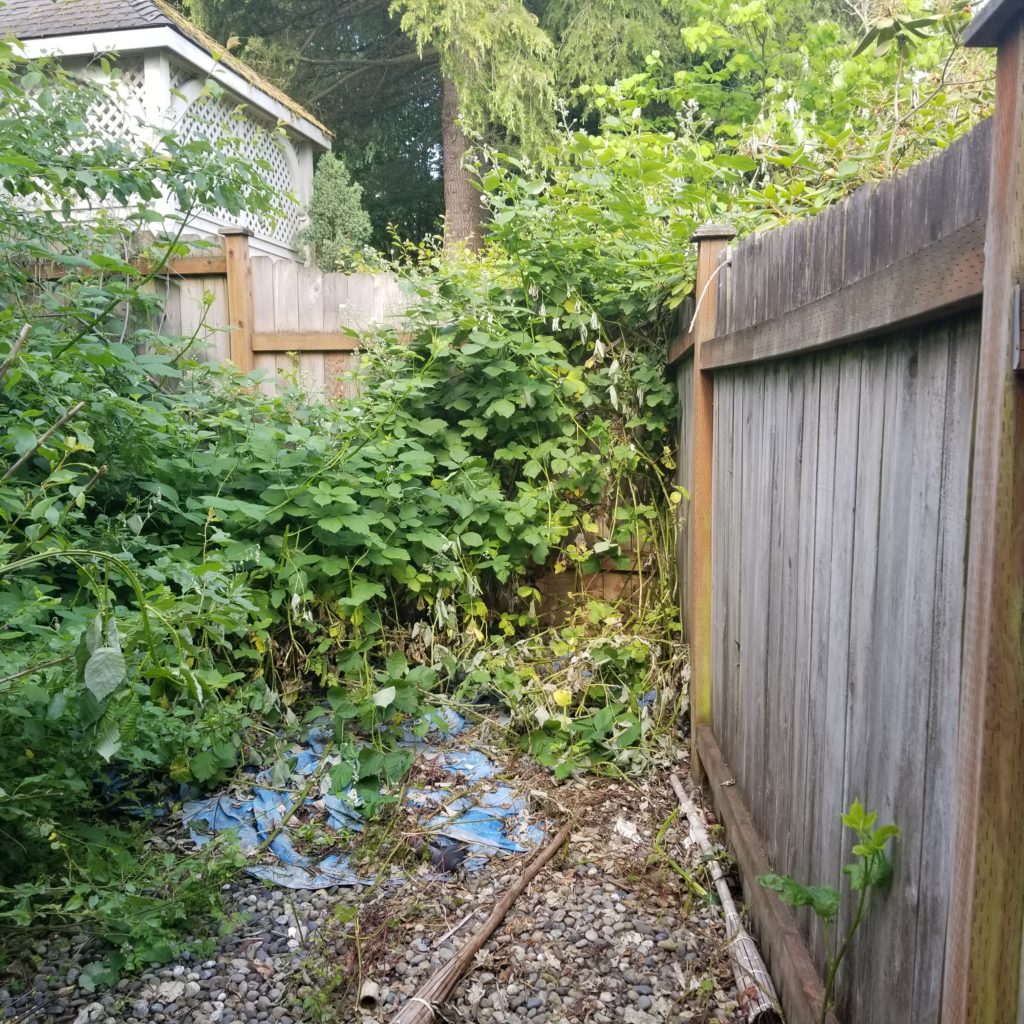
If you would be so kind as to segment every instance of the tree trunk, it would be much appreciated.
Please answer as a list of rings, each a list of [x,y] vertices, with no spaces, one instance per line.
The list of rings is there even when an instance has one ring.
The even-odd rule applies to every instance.
[[[483,235],[483,208],[478,190],[474,187],[466,161],[468,141],[459,123],[459,104],[457,90],[451,79],[445,76],[442,81],[442,118],[443,174],[445,213],[445,247],[461,244],[475,251],[481,247]]]

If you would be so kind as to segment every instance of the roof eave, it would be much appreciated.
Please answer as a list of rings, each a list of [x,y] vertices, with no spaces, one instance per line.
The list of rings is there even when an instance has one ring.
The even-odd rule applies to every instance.
[[[292,131],[322,150],[331,149],[330,133],[327,128],[300,108],[295,109],[269,93],[257,83],[248,79],[191,39],[174,26],[165,25],[142,28],[107,30],[23,40],[21,44],[26,56],[89,56],[107,53],[129,53],[162,49],[168,51],[202,75],[215,81],[225,89],[240,97],[248,104],[286,126]]]

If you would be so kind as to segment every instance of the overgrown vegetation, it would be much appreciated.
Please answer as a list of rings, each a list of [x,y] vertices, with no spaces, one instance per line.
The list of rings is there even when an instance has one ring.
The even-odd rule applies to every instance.
[[[332,407],[293,391],[267,398],[249,380],[201,361],[201,339],[162,338],[155,273],[194,210],[270,210],[273,200],[228,140],[182,145],[171,135],[148,147],[92,138],[87,117],[96,94],[44,62],[26,61],[0,43],[0,188],[16,198],[0,212],[0,457],[0,730],[6,741],[0,764],[0,922],[36,930],[85,920],[119,952],[93,972],[172,957],[181,921],[213,906],[221,869],[216,854],[173,904],[164,898],[178,868],[151,854],[123,812],[221,782],[240,766],[278,758],[279,730],[330,704],[341,761],[331,785],[379,806],[409,766],[396,728],[437,703],[499,701],[511,710],[513,740],[562,777],[581,770],[634,772],[662,759],[682,694],[671,552],[675,517],[685,497],[672,485],[675,394],[661,367],[677,304],[692,287],[688,238],[699,220],[729,216],[746,229],[818,208],[863,179],[945,144],[985,110],[986,93],[945,93],[952,21],[939,19],[919,48],[853,57],[847,37],[827,25],[793,58],[791,26],[763,60],[762,104],[742,105],[753,39],[780,31],[757,4],[724,36],[712,11],[694,23],[692,66],[668,69],[657,54],[632,78],[585,92],[600,129],[563,132],[531,161],[520,153],[485,152],[479,180],[491,213],[487,248],[479,256],[445,252],[431,241],[401,247],[401,271],[415,302],[403,321],[366,342],[358,399]],[[560,625],[540,629],[538,580],[546,573],[587,574],[611,559],[636,565],[643,592],[635,607],[586,600]],[[916,60],[939,89],[893,108]],[[839,83],[833,104],[799,81],[794,60]],[[84,201],[96,216],[70,216]],[[44,281],[39,260],[59,268]]]
[[[359,401],[332,408],[294,394],[269,399],[233,373],[198,361],[200,341],[158,336],[158,299],[129,257],[158,262],[183,248],[163,239],[139,250],[138,228],[166,219],[151,209],[168,194],[183,208],[179,229],[193,208],[265,208],[259,173],[223,150],[165,139],[151,150],[88,138],[88,107],[97,97],[48,65],[22,61],[8,48],[2,87],[20,116],[5,122],[6,189],[31,200],[6,207],[2,332],[5,471],[0,489],[0,597],[4,612],[0,723],[7,742],[0,772],[2,920],[29,930],[84,918],[115,945],[128,966],[171,956],[173,930],[200,902],[165,903],[167,870],[116,811],[178,794],[167,785],[213,786],[246,760],[276,755],[273,729],[325,700],[333,706],[342,762],[332,780],[375,804],[410,762],[389,726],[419,714],[434,691],[465,701],[492,694],[516,706],[523,742],[561,774],[592,765],[626,770],[654,743],[654,720],[667,704],[640,700],[668,677],[669,633],[621,622],[613,631],[605,608],[540,640],[526,636],[537,615],[536,577],[552,565],[568,571],[614,556],[619,540],[664,547],[670,498],[672,395],[658,364],[664,338],[652,316],[657,299],[603,297],[604,312],[558,283],[542,288],[515,268],[527,258],[541,276],[555,269],[542,248],[455,266],[426,249],[410,275],[420,301],[404,326],[411,343],[383,335],[369,347]],[[673,587],[670,575],[649,583],[657,616]],[[100,867],[100,849],[116,864],[134,864],[131,882]],[[94,221],[66,217],[85,199],[98,213]],[[55,280],[40,281],[39,259],[57,264]],[[200,890],[215,894],[217,873],[210,870]]]

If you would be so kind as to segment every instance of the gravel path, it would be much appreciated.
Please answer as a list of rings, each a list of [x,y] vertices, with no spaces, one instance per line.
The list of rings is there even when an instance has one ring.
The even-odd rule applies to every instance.
[[[626,783],[589,779],[555,787],[547,776],[535,773],[523,781],[538,809],[577,810],[580,822],[567,847],[522,895],[443,1010],[442,1020],[464,1022],[563,1024],[726,1022],[739,1020],[724,945],[724,931],[715,910],[695,896],[656,848],[656,834],[674,806],[659,782],[639,789]],[[192,956],[119,982],[112,992],[88,994],[75,985],[81,969],[70,938],[40,943],[38,961],[18,988],[0,989],[0,1015],[23,1024],[149,1024],[222,1024],[268,1022],[284,1024],[386,1020],[457,949],[522,868],[526,858],[497,859],[476,874],[441,876],[425,865],[403,869],[404,884],[385,885],[366,895],[342,889],[318,892],[270,890],[250,879],[234,883],[226,894],[234,926],[208,960]],[[682,827],[676,822],[666,832],[662,848],[678,863],[697,868],[697,854],[686,848]],[[381,1006],[367,1014],[354,1009],[360,978],[379,985]]]

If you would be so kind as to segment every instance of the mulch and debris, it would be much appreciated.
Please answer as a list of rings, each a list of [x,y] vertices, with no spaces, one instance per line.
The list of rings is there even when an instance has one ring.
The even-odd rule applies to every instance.
[[[676,805],[667,781],[656,776],[642,783],[590,777],[558,784],[522,757],[509,764],[506,754],[501,775],[526,795],[537,824],[551,826],[574,814],[577,822],[569,843],[520,897],[437,1016],[441,1021],[556,1024],[663,1024],[741,1021],[726,949],[725,930],[718,910],[693,890],[678,869],[703,879],[699,853],[687,843],[685,823],[674,821],[657,836]],[[88,993],[77,985],[84,964],[92,956],[72,934],[39,943],[37,962],[18,979],[0,980],[0,1018],[20,1024],[233,1024],[386,1021],[464,942],[526,865],[529,856],[494,856],[477,870],[414,855],[417,822],[406,813],[395,816],[379,849],[401,850],[372,887],[296,890],[276,889],[245,877],[225,888],[230,927],[207,957],[186,953],[175,962],[119,981],[110,992]],[[356,1009],[360,985],[369,980],[380,990],[375,1009]]]

